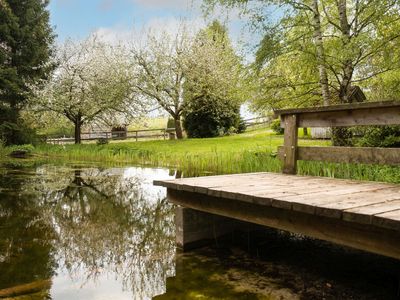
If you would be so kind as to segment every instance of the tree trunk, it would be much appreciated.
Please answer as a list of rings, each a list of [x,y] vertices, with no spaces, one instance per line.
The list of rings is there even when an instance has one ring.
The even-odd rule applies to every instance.
[[[183,137],[183,133],[180,117],[179,115],[178,117],[174,119],[175,125],[175,130],[177,139],[182,139]]]
[[[82,121],[80,116],[78,116],[75,121],[74,124],[75,129],[74,136],[75,140],[75,144],[81,144],[81,131]]]
[[[314,18],[313,16],[314,24],[314,37],[316,48],[317,61],[319,70],[319,82],[321,89],[323,100],[323,104],[326,106],[330,104],[330,97],[329,84],[325,62],[325,52],[323,42],[320,13],[319,11],[318,0],[313,0],[313,10]]]
[[[351,87],[352,80],[354,69],[353,60],[348,58],[342,62],[342,67],[343,77],[340,83],[339,90],[339,99],[341,103],[350,103],[349,95],[349,91]],[[340,26],[342,38],[343,50],[345,57],[347,54],[348,49],[351,40],[350,29],[350,25],[348,20],[347,11],[347,0],[337,0],[337,6],[339,17]],[[353,142],[352,139],[352,135],[351,131],[347,128],[343,127],[339,128],[335,127],[337,128],[332,128],[332,142],[334,146],[352,146]]]
[[[340,101],[343,103],[348,103],[349,101],[348,96],[350,87],[351,87],[352,78],[354,70],[353,61],[350,59],[346,59],[343,63],[342,68],[343,72],[343,76],[342,81],[340,84],[339,95]],[[350,43],[351,38],[350,33],[350,25],[348,21],[347,12],[347,5],[346,0],[338,0],[337,5],[339,16],[340,25],[342,37],[344,52],[346,52],[349,50],[347,48]]]

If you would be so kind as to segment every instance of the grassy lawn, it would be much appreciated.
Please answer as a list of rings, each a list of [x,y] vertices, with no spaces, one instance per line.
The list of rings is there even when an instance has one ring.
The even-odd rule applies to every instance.
[[[136,142],[112,142],[106,145],[87,144],[79,145],[42,145],[35,148],[35,154],[39,157],[48,159],[91,162],[119,164],[129,164],[178,169],[182,170],[186,176],[210,174],[221,174],[266,171],[281,172],[281,163],[276,157],[277,147],[283,144],[283,137],[275,135],[266,129],[262,128],[241,134],[218,138],[198,139],[142,141]],[[339,164],[312,162],[299,162],[299,174],[321,176],[393,182],[400,183],[400,168],[385,166],[373,166],[357,164]],[[309,139],[299,139],[299,145],[320,146],[329,145],[330,141],[317,141]]]

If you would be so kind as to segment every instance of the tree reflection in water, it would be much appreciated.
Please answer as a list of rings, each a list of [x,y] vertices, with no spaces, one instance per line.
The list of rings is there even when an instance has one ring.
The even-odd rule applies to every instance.
[[[36,282],[45,290],[40,294],[44,297],[48,297],[50,282],[46,281],[54,275],[54,271],[57,266],[54,257],[55,250],[53,245],[53,241],[56,237],[56,233],[51,225],[43,221],[42,214],[42,203],[37,198],[35,191],[26,187],[27,183],[26,177],[32,174],[27,175],[23,170],[14,169],[12,170],[0,169],[0,290],[11,287],[20,286],[26,283]]]
[[[101,169],[95,168],[75,169],[63,168],[45,165],[36,169],[37,175],[26,180],[20,189],[25,194],[36,194],[35,206],[28,204],[25,209],[40,212],[40,223],[44,229],[43,238],[56,249],[52,258],[49,250],[47,256],[48,261],[57,261],[60,265],[59,269],[66,269],[74,280],[83,283],[93,281],[103,274],[112,275],[122,281],[125,289],[131,290],[137,299],[145,299],[161,293],[165,290],[165,277],[173,275],[175,246],[174,238],[173,207],[166,202],[165,192],[149,185],[149,172],[144,169]]]

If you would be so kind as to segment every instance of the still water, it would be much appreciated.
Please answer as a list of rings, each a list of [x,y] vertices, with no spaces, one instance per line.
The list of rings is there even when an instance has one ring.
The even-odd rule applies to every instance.
[[[175,178],[175,173],[167,170],[134,167],[114,168],[102,168],[78,165],[42,165],[26,167],[11,165],[0,167],[0,298],[20,299],[232,299],[396,299],[397,262],[363,253],[348,251],[318,242],[274,231],[253,237],[245,236],[247,251],[238,246],[204,248],[190,253],[179,253],[175,248],[174,206],[167,202],[165,188],[152,186],[152,180]]]

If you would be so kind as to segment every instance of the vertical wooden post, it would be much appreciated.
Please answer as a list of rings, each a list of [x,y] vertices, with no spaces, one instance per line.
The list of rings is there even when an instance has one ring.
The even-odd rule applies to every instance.
[[[298,131],[298,118],[296,114],[292,114],[288,115],[284,115],[283,118],[284,126],[285,130],[284,135],[284,153],[283,168],[282,172],[286,174],[296,174],[297,170],[297,153]]]
[[[136,143],[138,140],[138,130],[137,132],[136,130],[135,135]]]

